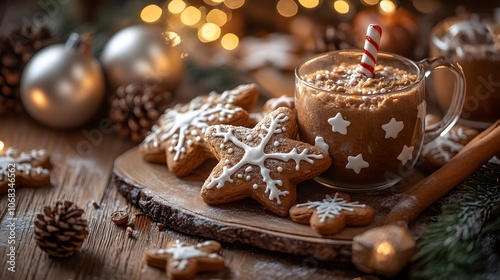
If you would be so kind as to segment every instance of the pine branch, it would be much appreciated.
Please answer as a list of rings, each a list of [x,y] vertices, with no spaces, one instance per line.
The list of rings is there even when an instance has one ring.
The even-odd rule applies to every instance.
[[[491,247],[497,247],[499,243],[500,221],[499,215],[500,209],[500,165],[486,164],[475,172],[469,179],[457,187],[457,192],[451,202],[442,207],[442,213],[438,218],[437,222],[429,226],[420,240],[419,245],[421,249],[415,257],[415,261],[411,269],[411,279],[462,279],[487,278],[487,274],[500,273],[498,265],[499,257]]]

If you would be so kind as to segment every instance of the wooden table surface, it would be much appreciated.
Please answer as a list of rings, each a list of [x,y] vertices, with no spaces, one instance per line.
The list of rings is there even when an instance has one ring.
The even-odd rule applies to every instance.
[[[139,209],[129,203],[110,182],[110,176],[115,158],[135,145],[121,138],[107,128],[107,119],[104,115],[82,128],[70,131],[60,131],[44,127],[33,120],[26,114],[0,114],[0,140],[4,142],[6,147],[15,147],[25,152],[35,148],[45,149],[50,153],[53,166],[51,172],[52,186],[36,188],[23,187],[16,190],[15,237],[15,273],[7,270],[9,246],[7,242],[10,231],[8,227],[7,195],[0,196],[1,225],[0,234],[0,279],[166,279],[165,271],[144,265],[142,258],[144,251],[149,248],[160,248],[172,240],[177,239],[193,243],[203,241],[200,237],[185,235],[168,229],[159,230],[157,224],[146,216],[136,216],[135,221],[136,238],[128,238],[125,227],[116,226],[109,217],[114,210],[126,209],[131,213],[141,213]],[[376,277],[357,271],[352,264],[344,263],[323,262],[310,257],[297,257],[268,251],[242,245],[223,244],[222,254],[226,260],[226,270],[213,274],[200,274],[197,279],[351,279],[378,279]],[[37,247],[34,238],[34,221],[37,212],[42,212],[43,206],[52,204],[58,200],[70,200],[85,210],[84,216],[89,220],[89,234],[80,251],[71,257],[63,259],[50,258]],[[99,208],[93,208],[92,201],[98,202]]]

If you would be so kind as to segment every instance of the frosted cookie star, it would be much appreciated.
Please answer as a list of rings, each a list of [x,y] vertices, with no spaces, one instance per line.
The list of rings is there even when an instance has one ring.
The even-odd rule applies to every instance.
[[[296,195],[295,186],[300,182],[315,177],[327,169],[331,165],[331,160],[327,153],[312,145],[295,140],[298,128],[293,110],[281,107],[269,114],[252,129],[225,125],[219,125],[208,127],[205,137],[210,149],[219,161],[203,185],[200,195],[206,204],[221,204],[239,200],[247,197],[251,197],[275,213],[281,216],[286,216],[291,206],[295,203]]]
[[[151,131],[140,145],[139,149],[144,159],[149,162],[162,163],[166,162],[169,170],[178,177],[188,175],[211,156],[203,137],[206,129],[211,125],[220,124],[251,125],[248,112],[254,107],[259,95],[256,84],[240,85],[232,90],[224,91],[221,95],[213,92],[208,95],[196,97],[187,104],[179,104],[165,111]]]

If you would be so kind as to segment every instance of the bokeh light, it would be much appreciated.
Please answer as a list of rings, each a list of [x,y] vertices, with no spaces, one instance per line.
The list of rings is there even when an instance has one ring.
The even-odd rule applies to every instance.
[[[211,42],[216,40],[220,37],[221,33],[221,30],[219,26],[213,23],[206,23],[201,26],[201,27],[198,32],[198,36],[201,42]]]
[[[152,4],[143,8],[140,14],[141,19],[145,22],[150,23],[156,22],[161,16],[162,14],[162,10],[159,6]]]
[[[361,0],[363,4],[370,5],[374,5],[378,4],[379,0]]]
[[[414,0],[413,3],[413,7],[414,5],[415,9],[422,13],[428,14],[436,12],[441,9],[441,2],[438,0]]]
[[[224,11],[217,9],[211,9],[213,10],[209,11],[206,17],[206,21],[210,23],[213,23],[219,26],[223,26],[227,21],[227,15]]]
[[[221,42],[222,47],[227,50],[233,50],[237,48],[239,44],[239,40],[238,36],[232,33],[227,33],[222,37]]]
[[[245,4],[245,0],[225,0],[223,1],[226,6],[231,9],[237,9],[241,7]]]
[[[184,1],[180,0],[173,0],[168,4],[167,8],[170,13],[176,14],[180,14],[186,8],[186,4]]]
[[[175,32],[171,31],[168,31],[163,33],[164,38],[168,45],[172,46],[176,46],[180,44],[182,40],[180,36]]]
[[[391,13],[395,11],[396,6],[395,5],[392,1],[388,0],[382,0],[379,5],[381,10],[387,13]]]
[[[346,14],[349,12],[350,8],[350,6],[348,2],[344,0],[338,0],[334,2],[334,7],[335,11],[336,11],[341,14]]]
[[[200,21],[201,17],[201,11],[195,7],[193,6],[189,6],[182,12],[180,18],[181,20],[185,25],[192,26],[196,24]]]
[[[4,149],[5,145],[3,141],[0,141],[0,151],[2,151]]]
[[[319,0],[299,0],[298,2],[304,7],[309,9],[317,7],[319,4]]]
[[[281,16],[287,17],[291,17],[298,13],[298,5],[292,0],[279,0],[279,1],[276,6],[276,8],[278,12]]]

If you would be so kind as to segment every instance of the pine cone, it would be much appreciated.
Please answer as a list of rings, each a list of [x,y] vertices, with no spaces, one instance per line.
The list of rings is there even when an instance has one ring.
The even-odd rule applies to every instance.
[[[56,42],[55,38],[47,27],[40,27],[26,26],[17,28],[11,32],[5,37],[0,39],[0,113],[10,110],[14,110],[18,112],[22,110],[19,88],[22,72],[26,64],[35,53],[41,49]]]
[[[84,211],[76,206],[73,202],[67,201],[57,201],[54,207],[45,206],[43,210],[44,214],[38,214],[35,222],[35,239],[39,247],[49,255],[55,257],[65,257],[70,256],[80,249],[84,241],[88,234],[87,226],[88,222],[82,215]]]
[[[159,83],[152,81],[146,81],[142,82],[133,82],[127,85],[123,85],[118,88],[116,94],[112,99],[109,114],[110,119],[114,122],[114,127],[116,132],[123,137],[129,138],[135,142],[141,142],[166,108],[172,98],[172,94],[163,88]]]

